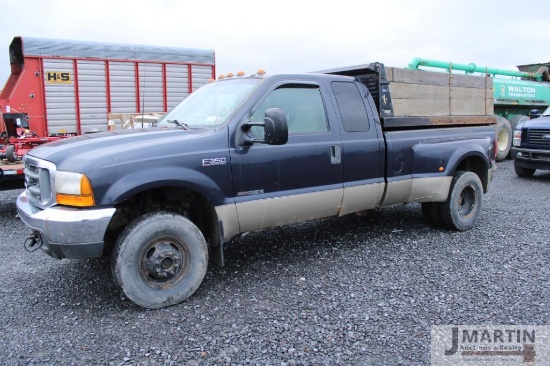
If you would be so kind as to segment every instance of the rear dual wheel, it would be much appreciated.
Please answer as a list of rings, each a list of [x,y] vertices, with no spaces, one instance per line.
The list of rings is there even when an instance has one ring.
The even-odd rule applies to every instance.
[[[426,220],[433,226],[445,226],[451,229],[462,231],[470,230],[477,222],[481,214],[483,198],[483,187],[481,181],[477,175],[473,172],[459,171],[454,175],[447,200],[445,202],[437,203],[436,202],[422,203],[422,211]]]
[[[421,204],[422,210],[424,217],[429,224],[435,227],[440,227],[444,225],[443,222],[439,207],[442,203],[434,202],[426,202]]]

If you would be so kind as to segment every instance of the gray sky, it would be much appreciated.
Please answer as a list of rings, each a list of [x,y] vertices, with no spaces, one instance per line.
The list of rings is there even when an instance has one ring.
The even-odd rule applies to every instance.
[[[464,0],[451,3],[443,0],[347,1],[298,1],[186,0],[97,0],[93,1],[59,0],[0,0],[2,18],[0,32],[0,88],[4,85],[9,74],[8,47],[14,36],[21,36],[210,49],[215,50],[217,74],[242,70],[249,75],[261,67],[269,73],[304,72],[379,61],[389,66],[405,67],[415,56],[425,58],[516,70],[515,65],[550,61],[548,46],[550,19],[547,15],[548,0],[502,1]]]

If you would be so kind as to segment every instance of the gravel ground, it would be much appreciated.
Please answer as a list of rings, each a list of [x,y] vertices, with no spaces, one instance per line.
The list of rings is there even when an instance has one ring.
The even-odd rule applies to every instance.
[[[521,179],[514,174],[512,161],[500,162],[478,226],[464,233],[429,228],[423,220],[419,204],[409,204],[371,212],[364,216],[353,215],[256,232],[229,246],[226,252],[228,264],[225,274],[210,268],[202,286],[188,301],[172,307],[155,311],[141,309],[122,297],[111,281],[109,263],[103,260],[55,260],[40,252],[31,254],[24,251],[22,244],[27,232],[15,215],[16,191],[0,192],[1,247],[0,278],[0,365],[119,365],[142,364],[195,365],[199,364],[318,365],[350,364],[367,365],[426,365],[430,359],[430,330],[432,325],[456,324],[473,325],[501,324],[544,325],[550,320],[550,244],[549,226],[550,216],[550,172],[537,172],[533,178]]]

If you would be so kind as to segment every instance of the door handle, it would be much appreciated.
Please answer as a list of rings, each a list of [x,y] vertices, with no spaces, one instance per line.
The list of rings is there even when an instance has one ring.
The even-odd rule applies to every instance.
[[[341,162],[341,146],[339,145],[333,145],[330,147],[331,153],[331,164],[340,164]]]

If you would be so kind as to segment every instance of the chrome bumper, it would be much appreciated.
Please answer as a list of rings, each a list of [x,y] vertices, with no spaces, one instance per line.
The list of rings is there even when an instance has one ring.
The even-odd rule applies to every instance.
[[[115,208],[95,209],[79,209],[60,206],[55,206],[42,210],[31,204],[24,191],[18,198],[16,204],[19,217],[32,230],[39,233],[42,241],[41,249],[49,255],[55,258],[90,258],[99,257],[103,254],[104,236],[110,221],[115,212]]]

